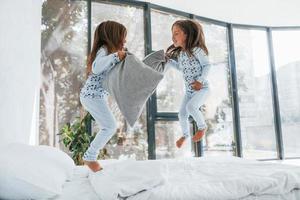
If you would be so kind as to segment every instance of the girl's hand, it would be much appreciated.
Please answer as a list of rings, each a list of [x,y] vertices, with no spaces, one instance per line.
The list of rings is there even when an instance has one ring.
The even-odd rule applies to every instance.
[[[121,61],[125,59],[124,58],[126,57],[126,51],[123,50],[119,50],[118,52],[118,56]]]
[[[201,89],[202,89],[203,86],[201,82],[197,81],[194,81],[191,85],[193,89],[197,91]]]

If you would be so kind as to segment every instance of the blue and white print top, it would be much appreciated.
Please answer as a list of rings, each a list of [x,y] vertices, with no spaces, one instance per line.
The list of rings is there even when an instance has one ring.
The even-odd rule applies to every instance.
[[[172,67],[182,72],[183,74],[183,80],[184,78],[186,92],[191,93],[195,91],[192,87],[191,85],[194,81],[198,81],[202,83],[203,84],[203,88],[208,88],[209,84],[207,80],[207,76],[211,65],[210,64],[208,57],[202,49],[198,47],[196,47],[192,50],[193,56],[189,56],[187,52],[183,51],[180,52],[177,58],[177,61],[173,59],[169,59],[166,66],[168,69],[168,66]]]
[[[80,97],[89,98],[103,98],[108,95],[108,92],[103,88],[102,84],[103,80],[109,71],[119,62],[120,62],[117,51],[116,53],[108,54],[107,48],[103,45],[98,51],[95,59],[92,64],[92,72],[88,77],[80,93]]]

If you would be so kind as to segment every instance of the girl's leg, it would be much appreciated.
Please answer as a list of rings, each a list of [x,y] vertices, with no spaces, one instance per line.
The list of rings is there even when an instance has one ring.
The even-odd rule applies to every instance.
[[[200,131],[197,132],[193,138],[193,139],[195,142],[200,140],[203,137],[205,130],[207,127],[205,120],[202,113],[199,109],[204,103],[207,98],[209,93],[209,89],[208,88],[204,88],[199,91],[195,92],[190,100],[188,101],[187,106],[187,110],[188,112],[193,118],[195,120],[197,124],[197,126]]]
[[[187,137],[188,138],[190,136],[190,132],[189,119],[188,121],[189,115],[186,107],[187,101],[188,103],[189,98],[187,94],[186,93],[182,101],[178,116],[181,128],[183,135],[180,139],[177,140],[176,145],[179,149],[181,147]]]
[[[111,112],[106,99],[98,99],[86,98],[82,98],[81,101],[85,109],[92,115],[95,120],[100,126],[100,130],[96,135],[94,139],[91,143],[88,149],[85,153],[83,159],[86,161],[96,161],[99,153],[99,150],[103,148],[116,131],[116,124],[115,119],[112,113]]]

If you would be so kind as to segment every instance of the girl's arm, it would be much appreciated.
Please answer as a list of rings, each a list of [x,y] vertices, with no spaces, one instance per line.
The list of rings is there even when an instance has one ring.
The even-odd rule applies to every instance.
[[[118,52],[107,55],[107,51],[104,47],[100,48],[94,61],[92,65],[92,72],[95,74],[99,74],[111,67],[112,67],[117,64],[120,60],[118,54]]]
[[[176,60],[172,59],[168,59],[168,60],[165,65],[165,72],[171,67],[175,69],[180,71],[179,64]]]
[[[207,79],[208,74],[211,67],[211,65],[209,61],[207,54],[206,56],[202,49],[198,48],[196,48],[194,52],[194,55],[198,61],[199,61],[201,66],[202,66],[202,72],[201,76],[197,78],[197,82],[198,81],[201,83]]]

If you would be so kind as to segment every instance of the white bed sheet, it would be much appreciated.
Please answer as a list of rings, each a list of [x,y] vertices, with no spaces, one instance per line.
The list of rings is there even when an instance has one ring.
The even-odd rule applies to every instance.
[[[87,166],[76,166],[73,173],[74,173],[73,177],[71,181],[67,181],[63,186],[63,190],[62,195],[60,195],[54,198],[48,200],[100,200],[93,188],[90,182],[88,177],[90,173],[94,173],[90,170],[89,170]],[[116,164],[117,162],[121,162],[121,160],[115,160],[111,159],[113,160],[101,160],[100,162],[103,168],[108,168],[110,164]]]
[[[267,195],[257,196],[259,197],[255,196],[251,196],[240,200],[299,200],[300,198],[300,190],[298,189],[296,190],[294,190],[289,193],[282,195]]]
[[[127,200],[139,200],[137,199],[154,200],[158,199],[163,200],[175,199],[178,200],[196,200],[200,199],[207,200],[230,200],[234,199],[245,200],[275,200],[279,199],[288,200],[300,200],[300,190],[295,190],[290,192],[289,188],[299,188],[300,181],[299,176],[300,172],[300,168],[296,166],[291,166],[279,164],[271,164],[262,162],[247,160],[239,158],[201,158],[195,162],[195,160],[168,160],[160,161],[167,163],[169,170],[168,180],[166,184],[148,191],[143,192],[129,198]],[[249,196],[253,190],[257,196]]]
[[[246,198],[238,199],[235,200],[300,200],[300,190],[294,190],[284,195],[270,195],[254,196],[250,196]],[[138,194],[127,199],[125,200],[158,200],[156,199],[152,199],[151,196],[152,191],[147,191]],[[167,193],[170,191],[164,191]],[[198,200],[203,200],[205,199],[200,199]],[[174,199],[169,199],[172,200],[176,200]],[[208,200],[213,200],[211,199],[210,199]],[[187,198],[186,200],[188,200]],[[207,200],[207,199],[204,200]]]
[[[92,187],[88,178],[88,174],[90,173],[89,169],[85,166],[76,166],[74,169],[74,175],[71,181],[67,181],[63,186],[63,190],[62,195],[56,197],[50,200],[99,200],[99,199]]]
[[[82,199],[89,200],[100,200],[89,181],[88,177],[89,173],[93,173],[85,166],[77,166],[74,170],[74,177],[71,182],[66,182],[63,189],[63,194],[57,197],[52,200],[82,200]],[[174,189],[170,188],[170,191],[166,186],[161,199],[159,192],[154,190],[146,191],[142,192],[134,196],[127,198],[127,200],[153,200],[162,199],[169,200],[167,199],[174,200],[174,195],[172,198],[172,193]],[[282,195],[271,195],[251,196],[239,199],[240,200],[300,200],[300,190],[294,190],[288,194]],[[100,161],[103,167],[105,168],[112,164],[113,165],[118,164],[119,160],[110,160],[106,161]],[[161,160],[157,162],[176,162],[176,160]],[[152,161],[139,161],[142,162],[154,162]],[[187,165],[185,166],[177,166],[180,167],[190,167]],[[153,193],[157,193],[154,196]],[[109,185],[106,187],[110,187]],[[188,200],[190,199],[185,199]]]

